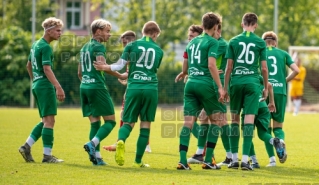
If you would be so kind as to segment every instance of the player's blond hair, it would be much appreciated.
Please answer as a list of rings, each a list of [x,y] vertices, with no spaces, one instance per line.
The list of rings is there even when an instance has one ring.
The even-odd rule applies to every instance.
[[[265,41],[268,47],[269,44],[270,45],[276,46],[278,41],[278,38],[275,32],[271,31],[269,31],[265,32],[262,36],[262,39],[265,40]]]
[[[46,19],[42,22],[42,26],[45,31],[46,31],[53,28],[57,26],[62,27],[63,27],[63,23],[62,20],[59,19],[54,17],[50,17]]]
[[[145,23],[142,29],[142,33],[147,35],[156,33],[160,34],[161,31],[159,25],[154,21],[149,21]]]
[[[104,29],[105,27],[109,27],[111,30],[111,26],[112,27],[110,22],[104,19],[96,19],[98,20],[94,20],[91,24],[91,30],[92,34],[95,34],[98,29]]]

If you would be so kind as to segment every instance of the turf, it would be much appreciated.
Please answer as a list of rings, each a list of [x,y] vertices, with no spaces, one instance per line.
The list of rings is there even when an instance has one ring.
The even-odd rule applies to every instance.
[[[187,184],[261,184],[273,183],[278,184],[290,183],[294,184],[303,183],[319,183],[319,162],[318,157],[319,145],[318,140],[319,114],[301,114],[295,117],[287,112],[285,123],[286,141],[288,156],[286,163],[282,164],[277,161],[277,168],[266,168],[268,158],[262,142],[255,136],[254,140],[256,153],[262,168],[247,172],[239,170],[228,169],[224,167],[218,171],[203,171],[200,165],[192,165],[192,171],[177,171],[176,167],[179,160],[178,146],[179,140],[177,131],[183,122],[175,111],[171,112],[167,109],[158,109],[155,122],[152,126],[150,139],[152,152],[144,155],[143,161],[151,165],[150,169],[133,168],[132,165],[134,160],[136,143],[139,130],[138,123],[126,143],[125,166],[118,166],[114,160],[114,152],[101,151],[102,155],[108,166],[92,166],[82,145],[88,141],[89,123],[87,118],[83,118],[80,109],[59,109],[56,120],[53,155],[66,160],[61,164],[42,164],[42,142],[41,138],[32,148],[32,153],[36,163],[25,163],[18,151],[19,146],[23,144],[35,124],[40,121],[37,110],[9,108],[0,108],[0,154],[1,158],[0,167],[0,184],[109,184],[124,184],[128,185],[141,184],[168,184],[172,185]],[[119,123],[112,132],[102,143],[102,146],[112,144],[116,141]],[[220,138],[215,153],[217,162],[222,161],[226,156]],[[188,154],[189,158],[196,150],[196,139],[192,138]],[[119,117],[119,109],[116,109],[116,116]],[[174,130],[167,126],[173,126]]]

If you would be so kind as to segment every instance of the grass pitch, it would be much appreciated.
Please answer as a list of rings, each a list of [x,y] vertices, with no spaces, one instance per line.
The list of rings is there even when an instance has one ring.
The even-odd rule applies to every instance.
[[[268,164],[268,159],[263,142],[256,137],[254,139],[256,154],[262,168],[251,171],[247,171],[228,169],[224,166],[218,171],[213,170],[209,171],[202,170],[200,165],[192,165],[192,171],[177,171],[176,167],[179,160],[178,143],[179,145],[178,128],[184,121],[179,120],[176,111],[168,112],[162,115],[166,109],[159,108],[156,116],[156,120],[152,125],[150,138],[152,153],[146,153],[142,159],[152,167],[148,169],[137,169],[132,167],[135,155],[135,150],[139,127],[138,123],[126,143],[125,165],[120,167],[114,162],[114,152],[100,151],[108,166],[92,166],[87,154],[83,148],[83,144],[88,141],[88,135],[90,127],[88,119],[82,117],[81,109],[59,109],[54,132],[54,140],[53,155],[65,160],[63,164],[42,164],[42,138],[32,147],[32,153],[36,163],[25,163],[18,149],[25,141],[35,124],[39,122],[38,111],[33,109],[0,108],[0,184],[75,184],[115,184],[135,185],[146,184],[164,184],[168,185],[191,184],[264,184],[271,183],[280,184],[289,183],[293,184],[304,183],[314,184],[319,182],[319,162],[318,157],[319,149],[318,136],[319,124],[319,114],[300,114],[296,118],[287,112],[284,126],[288,156],[287,162],[281,165],[277,159],[277,167],[271,168],[264,167]],[[114,130],[106,139],[102,141],[101,146],[112,144],[116,141],[119,125],[118,123]],[[215,152],[217,163],[225,159],[225,152],[219,139]],[[192,137],[188,154],[188,158],[195,152],[197,141]],[[118,119],[120,109],[116,109],[116,115]]]

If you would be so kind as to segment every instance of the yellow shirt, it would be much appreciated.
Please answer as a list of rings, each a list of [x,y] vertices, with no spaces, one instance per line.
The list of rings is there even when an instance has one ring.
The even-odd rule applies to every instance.
[[[302,66],[299,67],[300,71],[299,73],[291,82],[292,88],[298,88],[303,89],[303,86],[306,75],[306,69]]]

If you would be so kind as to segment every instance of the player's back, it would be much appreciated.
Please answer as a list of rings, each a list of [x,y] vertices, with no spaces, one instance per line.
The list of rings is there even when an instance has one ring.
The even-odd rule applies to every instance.
[[[130,61],[129,68],[128,85],[127,89],[157,89],[158,83],[157,75],[156,74],[159,67],[161,63],[163,56],[163,52],[161,48],[149,37],[145,36],[145,37],[130,43],[126,46],[124,55],[128,55],[130,57],[123,57]]]
[[[210,36],[206,33],[204,33],[200,35],[191,40],[186,49],[188,57],[188,82],[207,83],[212,83],[213,79],[210,73],[208,66],[208,58],[211,57],[217,58],[217,52],[219,44],[217,40]]]
[[[266,60],[266,45],[264,41],[259,37],[253,33],[245,31],[241,34],[237,36],[230,40],[228,49],[227,58],[234,60],[234,64],[232,74],[232,85],[237,84],[243,84],[252,83],[259,84],[259,80],[258,80],[260,61]]]
[[[94,39],[91,39],[90,41],[83,46],[80,52],[80,62],[82,75],[82,79],[80,87],[86,89],[104,89],[106,88],[105,84],[104,80],[105,82],[104,72],[96,70],[93,65],[93,62],[97,60],[96,57],[98,56],[102,56],[106,59],[106,48],[99,42]]]
[[[294,63],[293,62],[289,54],[285,51],[275,47],[267,47],[267,63],[269,74],[269,82],[272,83],[274,93],[281,94],[286,94],[286,75],[287,77],[286,66],[290,67],[289,66]]]

